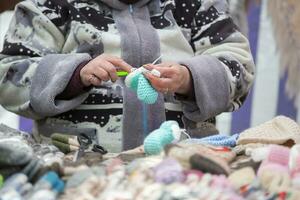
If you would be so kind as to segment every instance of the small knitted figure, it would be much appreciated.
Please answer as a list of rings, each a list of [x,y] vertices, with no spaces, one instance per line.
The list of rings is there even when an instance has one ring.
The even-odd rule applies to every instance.
[[[176,121],[167,121],[163,123],[162,124],[159,129],[157,129],[152,132],[145,138],[144,143],[144,149],[146,154],[151,155],[155,155],[160,153],[167,144],[170,144],[174,142],[179,141],[181,133],[180,127]]]
[[[142,101],[147,104],[153,104],[157,101],[158,95],[157,91],[153,88],[148,80],[144,77],[143,72],[149,71],[148,70],[142,67],[138,69],[137,69],[132,72],[126,77],[125,82],[126,86],[136,92],[137,94],[138,99]]]
[[[203,144],[208,144],[216,146],[221,146],[232,147],[236,146],[236,142],[239,136],[239,134],[235,134],[231,136],[221,135],[217,135],[209,136],[204,138],[198,139],[189,139],[185,141],[186,143]]]

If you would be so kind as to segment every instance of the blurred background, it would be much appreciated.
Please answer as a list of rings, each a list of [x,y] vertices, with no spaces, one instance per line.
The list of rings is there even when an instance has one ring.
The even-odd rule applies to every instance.
[[[254,126],[271,119],[275,116],[280,115],[284,115],[294,119],[300,123],[300,113],[296,107],[300,107],[296,104],[294,99],[288,97],[286,90],[287,74],[280,69],[284,68],[280,64],[278,52],[275,41],[271,19],[267,11],[267,2],[273,0],[263,0],[259,3],[253,0],[249,0],[247,12],[248,23],[248,32],[246,27],[242,28],[247,31],[252,51],[256,64],[256,80],[245,104],[240,110],[233,113],[227,113],[220,115],[217,119],[217,126],[221,133],[229,134],[241,132],[243,130],[249,127]],[[0,50],[1,50],[5,33],[9,25],[9,22],[12,16],[12,10],[14,6],[18,1],[16,0],[0,0]],[[28,119],[20,117],[6,111],[2,108],[0,108],[0,122],[21,130],[30,132],[32,128],[32,121]],[[240,1],[244,0],[236,0]]]

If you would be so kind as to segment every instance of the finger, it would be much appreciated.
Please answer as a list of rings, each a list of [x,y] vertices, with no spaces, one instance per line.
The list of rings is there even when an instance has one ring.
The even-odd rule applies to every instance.
[[[109,62],[111,63],[116,67],[128,72],[129,73],[131,72],[132,66],[131,66],[122,59],[118,57],[109,55],[104,55],[104,59]]]
[[[173,62],[163,62],[155,65],[158,67],[169,68],[177,64]]]
[[[107,72],[103,69],[99,67],[95,68],[94,69],[93,74],[98,78],[103,81],[105,81],[105,82],[110,80],[110,76],[109,76],[108,72]]]
[[[100,86],[102,81],[98,78],[95,76],[91,74],[89,77],[88,82],[95,86]]]
[[[171,79],[165,78],[158,78],[149,73],[145,73],[145,77],[149,80],[152,86],[157,90],[161,92],[165,92],[167,88],[170,92],[172,92],[174,91],[174,87],[172,83],[173,83]]]
[[[117,71],[114,65],[109,62],[105,60],[104,61],[101,66],[101,68],[105,70],[107,72],[108,72],[109,75],[112,82],[114,82],[118,79],[117,72]]]
[[[156,70],[160,72],[160,76],[162,77],[169,78],[173,76],[176,72],[176,69],[167,67],[161,67],[157,65],[147,64],[149,65],[143,66],[147,69],[151,71],[154,70]]]
[[[144,68],[150,71],[153,69],[154,69],[155,65],[153,65],[150,63],[151,64],[147,64],[143,65]]]

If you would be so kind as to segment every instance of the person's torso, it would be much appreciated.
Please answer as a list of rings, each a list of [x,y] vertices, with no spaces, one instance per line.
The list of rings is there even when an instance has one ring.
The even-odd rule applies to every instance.
[[[93,58],[103,53],[112,55],[122,57],[122,52],[121,47],[123,42],[115,22],[113,11],[110,7],[99,1],[94,1],[72,0],[67,2],[68,1],[56,1],[56,4],[46,2],[43,11],[61,31],[65,37],[65,42],[62,46],[61,53],[89,53]],[[88,98],[78,107],[68,112],[52,118],[47,119],[40,130],[44,135],[48,135],[54,132],[70,132],[70,134],[83,130],[93,132],[98,136],[100,143],[110,150],[119,151],[121,147],[122,135],[123,98],[122,85],[120,82],[113,83],[109,82],[90,91]],[[167,1],[163,0],[159,1],[154,0],[146,5],[149,12],[151,24],[155,29],[159,38],[162,61],[171,61],[175,62],[194,56],[194,50],[192,42],[192,35],[195,28],[192,25],[193,16],[200,7],[200,2],[191,0],[181,1]],[[175,120],[183,127],[181,106],[179,102],[171,101],[166,101],[165,106],[166,120]],[[133,43],[131,48],[134,48],[137,52],[142,51],[141,47]],[[140,33],[132,40],[138,39]],[[133,9],[129,4],[127,9]],[[134,9],[129,12],[136,12]],[[133,32],[137,30],[133,27]]]

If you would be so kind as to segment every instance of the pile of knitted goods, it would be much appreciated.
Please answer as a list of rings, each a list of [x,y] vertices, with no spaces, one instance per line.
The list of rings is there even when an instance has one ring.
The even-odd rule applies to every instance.
[[[298,145],[296,145],[290,150],[286,147],[278,145],[271,145],[262,151],[252,152],[253,158],[249,156],[252,162],[247,161],[247,167],[243,161],[240,165],[235,162],[235,169],[229,164],[237,158],[235,153],[231,149],[223,147],[209,146],[201,144],[193,144],[177,143],[179,144],[166,145],[163,152],[159,155],[136,159],[126,165],[119,159],[110,159],[96,166],[82,170],[76,173],[68,179],[65,192],[59,199],[63,200],[74,199],[90,199],[90,200],[113,199],[212,199],[299,199],[300,195],[299,191],[300,183],[299,168]],[[260,167],[253,167],[256,165]]]
[[[13,199],[11,195],[19,195],[21,199],[24,199],[22,195],[24,191],[24,193],[35,183],[47,172],[52,169],[59,171],[60,165],[61,165],[64,154],[59,151],[56,147],[52,145],[40,144],[36,143],[29,133],[22,132],[18,131],[1,124],[0,127],[0,189],[3,185],[3,187],[0,191],[0,200],[9,199]],[[19,194],[21,188],[20,184],[25,186]],[[17,186],[14,186],[16,182]]]
[[[3,178],[6,178],[11,175],[15,173],[19,172],[23,173],[27,175],[30,181],[34,181],[41,176],[47,168],[54,164],[60,164],[64,155],[56,147],[52,145],[40,144],[36,143],[30,134],[23,132],[18,131],[1,124],[0,127],[0,173]]]
[[[15,199],[36,199],[85,200],[150,199],[224,199],[233,200],[246,199],[250,200],[259,199],[281,199],[295,200],[300,198],[300,127],[296,122],[284,116],[280,116],[258,126],[230,136],[224,135],[216,135],[203,138],[191,138],[173,121],[164,122],[158,129],[153,131],[145,138],[143,146],[118,154],[107,154],[103,155],[96,152],[85,152],[84,156],[74,163],[74,152],[81,148],[75,138],[53,135],[52,142],[67,154],[59,161],[63,153],[58,151],[53,145],[36,144],[29,135],[11,130],[6,132],[0,129],[0,148],[10,153],[8,157],[0,156],[0,168],[18,166],[17,174],[5,178],[4,185],[0,191],[0,200],[12,199],[8,195],[17,194]],[[34,170],[23,170],[30,167],[27,166],[35,160],[42,163],[43,173],[37,173],[45,176],[38,175],[30,177]],[[18,147],[13,151],[6,146],[1,144],[1,140],[8,141],[12,139],[16,142],[18,137]],[[37,191],[47,191],[49,198],[42,196],[43,192]],[[62,193],[64,186],[57,174],[65,181],[65,188]],[[44,173],[54,169],[57,173],[53,172]],[[22,154],[18,151],[22,147]],[[2,180],[0,175],[0,189]],[[58,165],[55,170],[54,163]],[[15,185],[16,179],[20,181]],[[48,185],[42,187],[37,185]],[[32,159],[32,155],[37,159]]]
[[[119,159],[112,159],[105,162],[100,166],[96,167],[76,173],[69,179],[66,185],[66,189],[63,195],[59,199],[63,200],[74,199],[72,200],[87,199],[91,200],[118,199],[167,199],[208,199],[209,197],[213,199],[244,199],[238,194],[237,194],[229,181],[224,175],[219,175],[205,174],[197,170],[185,170],[176,159],[157,157],[150,157],[138,159],[126,165]]]

